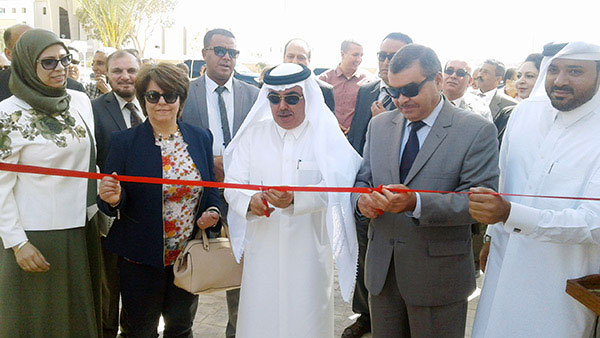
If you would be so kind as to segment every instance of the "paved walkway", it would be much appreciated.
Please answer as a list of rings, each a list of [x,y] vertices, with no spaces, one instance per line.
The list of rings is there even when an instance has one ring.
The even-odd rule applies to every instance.
[[[198,310],[193,327],[194,337],[210,338],[215,337],[225,337],[225,328],[228,320],[226,303],[225,292],[221,292],[212,294],[200,296]],[[339,286],[336,279],[335,284],[336,289],[334,302],[335,306],[335,337],[340,337],[344,328],[354,322],[355,316],[352,312],[350,304],[343,302],[339,290]],[[471,330],[477,304],[479,297],[479,293],[483,277],[478,277],[477,282],[478,288],[470,298],[467,316],[467,327],[465,337],[470,338]],[[365,338],[370,338],[371,334],[363,336]]]

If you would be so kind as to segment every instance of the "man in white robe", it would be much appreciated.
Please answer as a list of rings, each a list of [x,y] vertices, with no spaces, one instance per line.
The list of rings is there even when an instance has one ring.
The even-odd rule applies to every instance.
[[[347,302],[350,298],[355,281],[358,247],[349,193],[317,193],[280,191],[272,189],[262,192],[226,188],[225,195],[230,207],[228,219],[234,253],[238,261],[244,254],[244,265],[237,328],[237,337],[312,337],[332,337],[334,332],[333,301],[333,258],[337,264],[342,295]],[[225,182],[274,186],[352,186],[360,164],[360,158],[339,129],[335,117],[327,107],[315,78],[306,67],[294,64],[281,64],[265,74],[263,86],[256,102],[237,134],[225,151]]]
[[[471,215],[480,222],[490,224],[486,234],[491,237],[485,278],[471,337],[591,337],[596,315],[565,292],[566,280],[600,272],[600,202],[594,201],[471,194],[469,206]],[[600,197],[600,94],[598,90],[600,82],[600,46],[579,42],[546,46],[541,71],[532,96],[518,105],[510,117],[500,152],[500,192],[518,194]],[[489,189],[475,188],[473,192],[485,192]]]

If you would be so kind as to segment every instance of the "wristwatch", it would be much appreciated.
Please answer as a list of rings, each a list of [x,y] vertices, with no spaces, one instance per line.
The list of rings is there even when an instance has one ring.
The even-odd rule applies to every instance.
[[[486,234],[485,234],[483,238],[483,242],[484,244],[486,243],[490,243],[492,238],[490,235]]]

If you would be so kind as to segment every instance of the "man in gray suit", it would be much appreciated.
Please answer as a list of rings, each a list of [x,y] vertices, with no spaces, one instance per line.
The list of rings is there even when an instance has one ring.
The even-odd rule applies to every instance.
[[[388,75],[389,63],[396,52],[405,45],[412,43],[412,39],[404,33],[394,32],[387,35],[381,43],[379,52],[377,53],[379,70],[379,80],[362,85],[358,92],[355,111],[347,137],[350,143],[358,153],[362,155],[368,123],[375,116],[383,112],[395,109],[392,99],[382,88],[389,86]],[[359,253],[357,279],[353,298],[352,309],[354,313],[360,314],[360,317],[343,331],[342,338],[358,338],[371,331],[370,315],[368,303],[368,293],[364,281],[364,264],[368,241],[367,237],[368,219],[362,218],[356,221],[357,234],[359,246]]]
[[[284,48],[284,53],[283,62],[290,63],[300,64],[310,68],[309,65],[311,57],[311,49],[307,42],[298,38],[288,40]],[[331,111],[335,114],[335,103],[333,89],[332,85],[317,78],[317,82],[322,92],[326,104]]]
[[[206,62],[206,73],[191,83],[188,98],[183,110],[181,119],[193,125],[209,129],[213,135],[214,168],[217,180],[222,182],[224,178],[223,163],[222,155],[225,148],[236,133],[257,98],[258,88],[236,79],[232,76],[239,53],[236,49],[235,37],[232,33],[224,29],[214,29],[207,32],[204,37],[203,57]],[[235,327],[237,319],[239,296],[239,289],[227,291],[227,301],[229,316],[226,332],[226,337],[235,337]],[[221,199],[223,219],[226,219],[227,205],[221,192]]]
[[[476,78],[479,90],[477,95],[483,99],[488,104],[494,120],[495,122],[499,114],[500,110],[503,108],[516,105],[517,101],[505,94],[503,90],[497,88],[504,76],[505,70],[504,64],[499,61],[493,59],[489,59],[484,61]]]
[[[428,47],[412,44],[402,48],[391,60],[388,89],[398,109],[380,114],[372,119],[368,129],[362,164],[356,180],[356,187],[371,187],[384,186],[380,192],[353,195],[358,214],[372,219],[369,227],[365,279],[369,294],[373,337],[464,337],[468,296],[475,290],[475,282],[471,243],[471,224],[475,222],[469,214],[467,196],[459,194],[392,192],[388,189],[413,189],[447,191],[466,191],[475,186],[496,187],[498,183],[498,148],[495,129],[492,123],[477,115],[468,113],[454,106],[441,96],[442,83],[441,64],[435,52]]]

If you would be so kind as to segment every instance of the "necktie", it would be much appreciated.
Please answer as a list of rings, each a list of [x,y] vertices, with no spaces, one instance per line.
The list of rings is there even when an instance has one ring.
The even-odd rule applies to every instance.
[[[382,101],[382,105],[389,111],[389,110],[393,110],[395,108],[393,105],[392,98],[386,93]]]
[[[231,140],[231,136],[228,119],[226,106],[222,95],[223,91],[227,89],[222,86],[218,86],[215,90],[218,94],[218,101],[220,112],[222,127],[224,144],[225,148]]]
[[[130,123],[131,127],[137,126],[138,125],[142,122],[140,118],[137,114],[136,112],[137,110],[133,102],[127,102],[125,106],[130,112]]]
[[[417,135],[417,131],[422,128],[426,124],[422,121],[415,121],[410,124],[410,132],[409,137],[402,154],[400,166],[400,180],[403,184],[419,151],[419,140]]]

